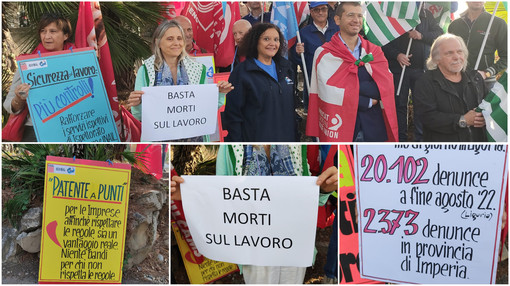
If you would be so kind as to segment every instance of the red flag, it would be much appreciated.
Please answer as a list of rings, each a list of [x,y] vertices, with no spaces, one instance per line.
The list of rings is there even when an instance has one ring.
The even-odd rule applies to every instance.
[[[100,68],[112,111],[119,133],[120,134],[121,121],[120,117],[118,99],[114,74],[109,47],[103,22],[99,2],[80,2],[75,38],[75,44],[77,48],[92,47],[96,48]]]
[[[308,17],[309,14],[310,16],[310,12],[308,2],[304,1],[300,1],[298,2],[294,2],[294,8],[296,16],[297,22],[298,20],[298,25],[301,25]]]
[[[221,2],[190,2],[186,10],[183,10],[183,15],[189,18],[192,24],[195,40],[198,45],[209,52],[214,52],[215,66],[224,67],[232,63],[235,50],[234,37],[233,39],[232,29],[234,22],[240,19],[239,5],[235,2],[226,2],[224,10]]]
[[[162,146],[159,144],[138,144],[136,147],[136,152],[142,152],[141,158],[144,163],[144,167],[136,167],[145,173],[153,175],[158,180],[162,178],[163,159],[162,158]]]
[[[165,18],[170,20],[175,18],[176,16],[181,14],[182,11],[186,4],[187,3],[179,1],[176,1],[172,2],[162,2],[161,5],[167,9],[164,9],[163,15]]]
[[[125,142],[140,142],[141,136],[141,122],[134,117],[131,112],[128,111],[124,106],[120,105],[120,110],[122,122],[123,129],[123,133]]]
[[[194,38],[198,45],[209,52],[213,52],[214,48],[214,30],[215,22],[219,19],[222,14],[221,3],[219,2],[190,2],[187,8],[183,13],[183,15],[190,19],[193,28],[193,32]]]
[[[241,18],[240,13],[239,4],[236,2],[226,2],[223,8],[223,25],[218,24],[217,30],[221,30],[221,33],[219,37],[215,37],[215,45],[214,49],[215,55],[215,65],[219,67],[227,67],[233,62],[233,58],[235,53],[235,41],[233,35],[233,26],[235,22]]]

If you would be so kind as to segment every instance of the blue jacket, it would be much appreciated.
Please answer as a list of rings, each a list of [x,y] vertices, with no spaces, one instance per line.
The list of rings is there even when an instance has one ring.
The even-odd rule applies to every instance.
[[[278,81],[257,66],[253,58],[249,58],[236,66],[230,76],[229,81],[235,88],[226,95],[226,103],[223,121],[223,129],[228,130],[228,136],[224,139],[228,142],[297,142],[297,129],[294,99],[294,89],[295,75],[290,62],[282,58],[276,62]]]
[[[314,54],[317,48],[321,46],[326,42],[329,42],[334,34],[339,31],[339,27],[333,20],[329,19],[328,22],[328,27],[325,34],[319,31],[313,23],[310,24],[301,29],[300,30],[301,39],[304,44],[305,51],[304,55],[305,55],[306,66],[309,78],[311,77],[312,67],[313,62]],[[290,50],[290,59],[293,63],[297,64],[302,65],[301,57],[297,54],[294,46]],[[322,41],[322,36],[324,36],[325,42]]]

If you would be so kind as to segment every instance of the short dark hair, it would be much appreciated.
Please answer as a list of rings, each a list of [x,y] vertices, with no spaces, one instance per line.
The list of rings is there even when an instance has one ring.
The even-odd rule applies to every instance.
[[[70,41],[71,36],[72,32],[72,28],[69,20],[63,17],[61,14],[57,13],[46,13],[41,16],[38,26],[38,31],[40,34],[42,30],[49,25],[53,23],[66,35],[68,36],[67,40],[64,42]]]
[[[335,14],[336,15],[340,17],[341,17],[344,11],[344,5],[351,5],[356,7],[361,6],[361,3],[359,2],[339,2],[339,3],[336,9]]]
[[[266,30],[270,29],[274,29],[278,32],[279,36],[279,40],[280,44],[279,49],[274,57],[275,61],[277,61],[282,57],[284,52],[288,48],[284,37],[278,26],[270,23],[258,23],[253,26],[241,40],[239,44],[239,51],[240,55],[246,56],[248,58],[258,58],[258,42],[261,36]]]

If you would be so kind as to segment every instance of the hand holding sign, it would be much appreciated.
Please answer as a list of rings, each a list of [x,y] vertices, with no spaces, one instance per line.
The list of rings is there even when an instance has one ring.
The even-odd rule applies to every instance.
[[[320,186],[321,191],[328,193],[338,190],[338,170],[335,166],[331,166],[323,172],[321,173],[317,179],[316,184]]]
[[[171,200],[181,200],[181,190],[180,186],[183,182],[184,184],[184,179],[182,177],[178,176],[172,176],[171,181]]]
[[[225,93],[225,94],[229,92],[234,89],[234,85],[233,87],[232,84],[227,81],[219,81],[217,84],[217,86],[219,90],[220,93]]]
[[[128,100],[128,106],[130,107],[137,106],[141,104],[141,100],[142,96],[144,93],[143,91],[134,91],[130,93]]]

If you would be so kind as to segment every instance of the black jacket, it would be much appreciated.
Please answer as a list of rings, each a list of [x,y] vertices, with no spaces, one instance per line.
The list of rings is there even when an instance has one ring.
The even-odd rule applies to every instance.
[[[491,77],[503,70],[507,70],[507,25],[505,21],[499,17],[495,17],[479,64],[478,70],[490,72]],[[453,21],[448,28],[449,33],[457,35],[464,39],[469,52],[468,65],[468,69],[473,69],[475,65],[491,16],[493,16],[485,11],[473,22],[471,28],[468,24],[467,13],[461,14],[461,17]],[[495,63],[495,51],[498,50],[499,60]]]
[[[443,34],[442,28],[438,25],[431,12],[427,10],[422,10],[420,14],[420,23],[415,29],[422,34],[423,38],[420,40],[413,40],[409,54],[413,54],[410,60],[411,64],[408,68],[426,70],[425,62],[430,52],[430,47],[437,37]],[[402,68],[397,60],[397,56],[401,53],[406,54],[407,49],[410,39],[407,33],[404,34],[382,47],[382,49],[388,61],[390,69],[393,74],[399,74],[402,72]]]
[[[453,86],[443,75],[439,69],[435,69],[426,72],[422,78],[416,84],[415,105],[416,111],[420,115],[423,126],[423,140],[426,142],[486,142],[487,140],[485,127],[481,128],[476,128],[472,127],[464,128],[459,127],[458,123],[462,115],[475,108],[479,105],[488,92],[485,86],[482,76],[477,71],[471,71],[468,73],[462,72],[463,94],[458,96],[456,89]]]
[[[223,123],[223,129],[228,130],[226,142],[298,142],[296,116],[294,102],[294,90],[295,76],[289,61],[283,58],[276,61],[277,81],[257,65],[252,57],[236,66],[230,76],[229,81],[235,88],[227,94]]]

